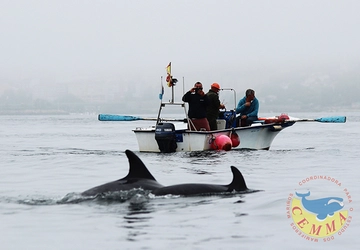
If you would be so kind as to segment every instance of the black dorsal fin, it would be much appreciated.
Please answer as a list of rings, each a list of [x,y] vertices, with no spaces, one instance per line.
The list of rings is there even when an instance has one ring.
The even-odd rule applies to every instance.
[[[147,179],[156,180],[149,171],[139,157],[129,150],[126,150],[125,152],[129,162],[129,172],[127,176],[122,179]]]
[[[231,165],[231,169],[233,174],[233,178],[232,182],[228,185],[228,190],[231,191],[235,190],[236,191],[244,191],[248,189],[245,182],[243,175],[241,173],[236,167],[232,166]]]

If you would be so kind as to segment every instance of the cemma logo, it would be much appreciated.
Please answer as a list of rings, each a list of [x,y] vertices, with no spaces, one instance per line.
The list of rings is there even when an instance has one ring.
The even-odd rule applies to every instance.
[[[351,195],[347,188],[343,188],[341,182],[334,178],[327,176],[311,176],[302,180],[298,184],[301,190],[295,190],[295,192],[289,194],[286,204],[286,208],[287,218],[291,221],[290,224],[291,229],[299,236],[306,240],[314,242],[328,242],[333,240],[337,237],[342,235],[349,227],[353,218],[352,217],[353,208]],[[312,190],[305,188],[311,186]]]

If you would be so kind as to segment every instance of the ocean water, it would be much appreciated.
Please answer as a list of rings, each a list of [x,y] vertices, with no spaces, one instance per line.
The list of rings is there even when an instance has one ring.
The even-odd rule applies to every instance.
[[[269,151],[237,150],[225,152],[201,152],[162,154],[138,152],[136,139],[132,129],[136,127],[153,125],[151,121],[118,122],[99,122],[96,115],[39,116],[0,116],[0,219],[0,249],[198,249],[339,249],[358,249],[360,242],[358,235],[360,227],[360,188],[359,184],[360,112],[345,113],[322,113],[290,114],[300,118],[314,118],[336,115],[347,115],[347,123],[300,122],[282,131],[275,139]],[[92,187],[124,177],[128,170],[128,161],[124,153],[126,149],[134,150],[158,181],[164,185],[193,182],[202,183],[229,184],[232,178],[230,166],[236,166],[243,174],[249,188],[262,191],[257,193],[187,197],[170,196],[164,197],[153,197],[139,191],[123,195],[94,200],[81,197],[79,193]],[[294,219],[288,218],[289,206],[288,201],[296,191],[310,191],[312,195],[308,198],[339,196],[344,198],[345,208],[349,213],[342,232],[338,226],[334,234],[327,237],[318,238],[318,242],[302,237],[297,228],[292,226]],[[321,181],[320,176],[332,177]]]

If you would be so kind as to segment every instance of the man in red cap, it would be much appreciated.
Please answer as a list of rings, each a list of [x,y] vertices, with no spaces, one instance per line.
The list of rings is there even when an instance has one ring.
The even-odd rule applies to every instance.
[[[206,114],[206,116],[210,126],[210,130],[217,130],[217,120],[219,116],[219,109],[224,109],[225,105],[220,103],[219,97],[218,93],[220,89],[220,85],[216,82],[211,85],[211,88],[206,95],[208,96],[209,103],[207,107]]]

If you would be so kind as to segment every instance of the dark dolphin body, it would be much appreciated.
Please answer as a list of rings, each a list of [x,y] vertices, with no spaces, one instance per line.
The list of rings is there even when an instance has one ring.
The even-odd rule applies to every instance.
[[[137,189],[141,188],[145,190],[152,190],[163,187],[161,184],[156,181],[156,180],[148,170],[144,164],[139,157],[135,155],[132,151],[126,149],[125,153],[128,158],[129,162],[129,171],[128,175],[121,179],[98,186],[95,187],[83,192],[82,195],[87,196],[93,196],[97,194],[106,193],[125,190]]]
[[[98,186],[83,192],[82,195],[87,196],[93,196],[98,194],[142,188],[142,189],[151,191],[155,195],[165,195],[169,194],[178,195],[195,195],[208,194],[223,193],[237,191],[247,191],[248,189],[241,173],[235,166],[230,166],[233,174],[233,179],[231,183],[227,185],[201,184],[197,183],[177,184],[179,185],[164,186],[157,182],[156,180],[148,170],[140,158],[135,155],[132,151],[126,150],[125,152],[129,161],[129,172],[127,176],[121,179]]]
[[[155,195],[165,195],[169,194],[178,195],[195,195],[206,194],[223,193],[237,191],[244,191],[248,190],[244,179],[240,171],[235,167],[231,165],[231,169],[233,174],[233,178],[232,182],[228,185],[201,184],[197,183],[180,184],[162,187],[154,190],[151,192]]]

